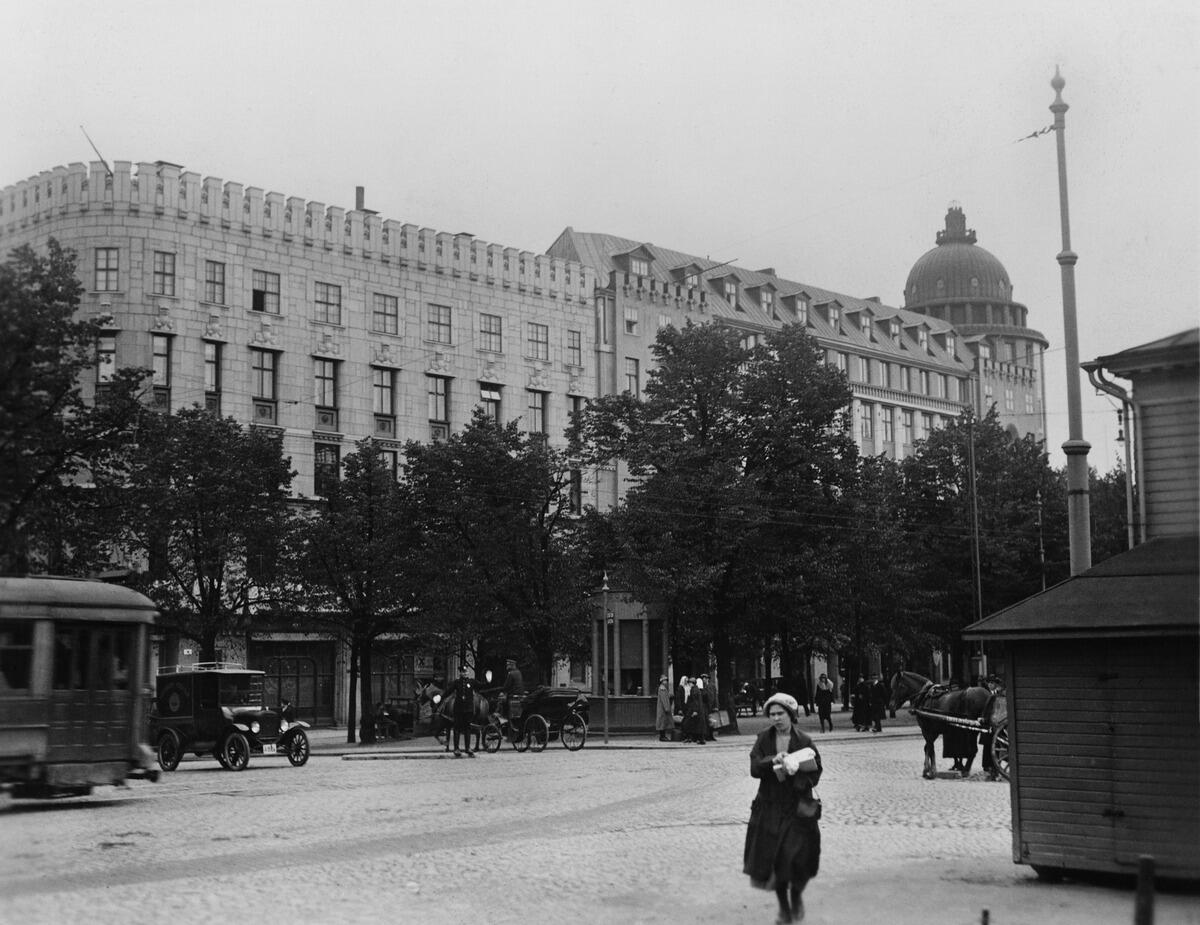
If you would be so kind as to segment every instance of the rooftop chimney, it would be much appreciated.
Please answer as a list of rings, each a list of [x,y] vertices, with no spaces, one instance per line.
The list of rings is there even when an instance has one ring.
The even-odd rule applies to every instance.
[[[365,188],[362,186],[356,186],[356,191],[355,200],[356,204],[355,209],[363,212],[365,203]]]

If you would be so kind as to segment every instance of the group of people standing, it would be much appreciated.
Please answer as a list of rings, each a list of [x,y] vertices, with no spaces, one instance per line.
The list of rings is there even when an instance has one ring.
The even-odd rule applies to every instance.
[[[864,731],[881,732],[883,720],[887,711],[890,698],[890,690],[878,674],[872,675],[869,683],[864,676],[860,676],[853,695],[852,710],[852,722],[856,731]]]
[[[669,679],[666,675],[661,676],[657,693],[656,720],[655,727],[661,742],[672,741],[677,718],[682,742],[701,744],[714,739],[714,728],[708,717],[718,709],[716,688],[711,684],[706,673],[694,678],[682,676],[675,692],[671,691]]]

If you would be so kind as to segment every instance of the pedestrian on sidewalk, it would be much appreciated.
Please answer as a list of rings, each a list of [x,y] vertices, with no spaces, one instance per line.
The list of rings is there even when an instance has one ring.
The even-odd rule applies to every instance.
[[[664,674],[660,679],[657,695],[656,716],[656,728],[660,742],[669,742],[673,739],[674,725],[672,703],[672,695],[670,690],[668,677]]]
[[[890,691],[877,673],[872,678],[870,689],[870,701],[871,719],[873,724],[872,731],[877,733],[882,731],[882,721],[885,716],[890,698]]]
[[[852,721],[856,731],[867,731],[870,727],[870,685],[864,677],[860,676],[854,690],[852,706]]]
[[[754,887],[774,890],[779,904],[777,923],[801,922],[804,917],[802,893],[808,881],[818,873],[820,855],[819,804],[813,791],[822,773],[820,757],[809,736],[796,725],[800,705],[790,694],[778,693],[766,700],[764,712],[771,724],[757,736],[750,757],[750,774],[759,781],[758,792],[752,804],[744,848],[744,870]]]
[[[825,732],[828,723],[828,731],[832,731],[833,727],[831,714],[835,692],[833,684],[826,674],[822,673],[819,678],[815,695],[815,701],[819,718],[821,731]]]
[[[707,718],[702,690],[698,683],[690,683],[688,687],[686,699],[682,712],[683,716],[682,728],[685,742],[694,742],[701,745],[705,743],[707,727]]]
[[[715,724],[709,720],[718,709],[716,689],[711,682],[708,674],[701,674],[698,683],[701,691],[705,721],[704,728],[705,732],[704,737],[705,741],[715,741]]]

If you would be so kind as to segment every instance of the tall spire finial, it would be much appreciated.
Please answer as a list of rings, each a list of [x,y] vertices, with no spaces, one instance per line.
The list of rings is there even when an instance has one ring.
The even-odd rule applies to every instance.
[[[1065,80],[1061,75],[1060,70],[1057,64],[1055,74],[1051,81],[1051,85],[1057,94],[1054,103],[1050,106],[1051,112],[1064,112],[1068,109],[1068,105],[1062,99],[1062,90],[1065,85]]]

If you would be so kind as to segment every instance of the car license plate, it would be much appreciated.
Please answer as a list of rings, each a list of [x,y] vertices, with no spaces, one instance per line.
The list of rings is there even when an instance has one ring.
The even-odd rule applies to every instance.
[[[263,744],[263,755],[273,755],[277,754],[277,749],[275,744]]]

